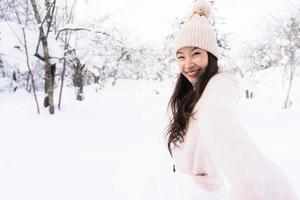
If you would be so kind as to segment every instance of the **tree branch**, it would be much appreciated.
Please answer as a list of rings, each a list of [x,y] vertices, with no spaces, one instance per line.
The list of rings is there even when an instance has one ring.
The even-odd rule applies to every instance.
[[[59,30],[57,34],[56,39],[57,40],[61,32],[66,31],[84,31],[93,32],[92,30],[85,28],[64,28],[60,30]],[[94,31],[95,33],[99,33],[105,35],[109,37],[112,37],[113,38],[111,35],[105,32],[99,31]],[[115,40],[118,42],[121,44],[123,43],[119,40]]]

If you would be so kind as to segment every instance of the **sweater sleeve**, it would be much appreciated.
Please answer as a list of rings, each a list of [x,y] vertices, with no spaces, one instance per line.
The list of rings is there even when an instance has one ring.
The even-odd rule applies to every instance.
[[[238,84],[233,75],[222,75],[218,74],[210,79],[202,96],[196,105],[197,111],[195,115],[196,119],[196,125],[201,139],[207,147],[209,155],[214,163],[216,168],[223,176],[225,180],[229,185],[229,200],[269,200],[273,199],[280,200],[295,200],[296,198],[283,173],[272,163],[265,158],[258,149],[252,139],[247,132],[241,125],[238,119],[239,91],[240,92]]]

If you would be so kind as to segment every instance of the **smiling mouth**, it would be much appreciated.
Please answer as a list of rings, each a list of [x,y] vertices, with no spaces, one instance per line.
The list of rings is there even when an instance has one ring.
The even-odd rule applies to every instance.
[[[188,71],[186,72],[187,74],[191,74],[199,70],[200,69],[195,69],[197,70]]]
[[[198,69],[194,70],[185,72],[188,76],[193,78],[197,77],[198,73],[199,73],[200,69]]]
[[[198,76],[202,76],[206,70],[204,69],[206,68],[198,68],[200,69],[196,69],[191,71],[187,71],[185,72],[187,76],[188,76],[192,78],[197,78]]]

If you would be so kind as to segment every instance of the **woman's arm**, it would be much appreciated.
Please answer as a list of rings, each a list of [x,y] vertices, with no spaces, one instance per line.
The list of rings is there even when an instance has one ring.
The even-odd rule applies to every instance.
[[[238,118],[239,88],[234,76],[227,72],[215,75],[209,82],[202,96],[196,106],[197,112],[195,116],[197,121],[196,125],[199,131],[200,137],[207,146],[210,155],[215,163],[216,167],[223,175],[226,180],[230,185],[230,200],[294,200],[296,199],[283,173],[272,163],[265,158],[258,149],[252,139],[241,125]]]

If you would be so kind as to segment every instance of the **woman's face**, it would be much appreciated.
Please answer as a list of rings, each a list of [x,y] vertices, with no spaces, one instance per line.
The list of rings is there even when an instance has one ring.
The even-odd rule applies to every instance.
[[[204,50],[197,47],[184,47],[180,49],[179,49],[176,56],[179,67],[182,74],[188,79],[190,83],[194,85],[197,81],[198,77],[204,74],[205,68],[207,67],[208,63],[208,56],[207,51]]]

